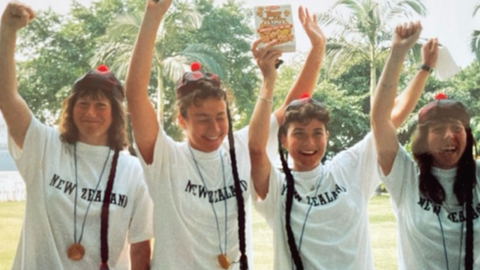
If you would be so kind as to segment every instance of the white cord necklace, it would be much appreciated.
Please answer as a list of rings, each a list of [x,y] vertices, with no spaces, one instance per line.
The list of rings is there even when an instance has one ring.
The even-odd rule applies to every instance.
[[[298,252],[300,255],[302,245],[303,237],[307,221],[308,218],[313,205],[313,203],[310,203],[309,207],[305,216],[299,240],[298,248]],[[324,168],[320,168],[322,169],[322,173],[321,174],[317,180],[316,184],[315,193],[314,197],[316,197],[318,193],[319,188],[321,185],[323,181],[325,172],[324,173]],[[292,269],[294,269],[294,265],[292,261]]]
[[[216,257],[219,263],[223,269],[228,269],[230,265],[230,262],[226,254],[227,248],[227,242],[228,220],[227,218],[228,214],[227,201],[228,200],[224,199],[225,228],[224,239],[224,246],[225,250],[222,248],[221,239],[220,227],[218,217],[212,200],[210,202],[214,215],[217,229],[217,233],[219,241],[219,246],[220,254]],[[189,150],[201,180],[207,193],[209,192],[208,188],[201,172],[197,161],[189,144],[188,146]],[[224,163],[221,153],[221,151],[218,151],[220,160],[221,160],[223,180],[224,187],[226,187],[226,183]]]
[[[446,247],[446,243],[444,233],[443,226],[439,215],[442,208],[444,208],[443,204],[440,208],[440,209],[437,214],[437,217],[441,231],[443,244],[445,261],[447,270],[450,270],[449,265],[448,255]],[[461,251],[463,243],[463,237],[464,225],[464,221],[461,221],[462,224],[461,229],[460,243],[459,250],[458,269],[460,269],[461,259]],[[462,213],[465,209],[465,203],[462,208]]]
[[[91,205],[93,200],[89,201],[87,208],[85,212],[79,237],[77,238],[77,232],[76,227],[77,221],[76,216],[77,218],[77,208],[78,186],[77,161],[76,142],[74,145],[74,157],[75,179],[75,193],[73,217],[74,219],[74,243],[69,246],[67,250],[67,254],[70,259],[76,261],[81,260],[85,254],[85,250],[81,243],[83,235],[86,219]],[[96,185],[94,193],[98,192],[97,191],[106,167],[106,165],[110,155],[110,148],[107,153],[107,156],[103,165],[103,167]]]

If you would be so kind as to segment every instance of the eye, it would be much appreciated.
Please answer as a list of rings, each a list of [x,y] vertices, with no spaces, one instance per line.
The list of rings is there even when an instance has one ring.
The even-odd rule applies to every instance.
[[[89,106],[89,103],[85,101],[78,101],[77,104],[78,106],[85,107]]]
[[[455,125],[451,127],[452,131],[456,133],[458,133],[462,131],[463,131],[463,127],[458,125]]]
[[[445,129],[444,126],[432,126],[430,129],[430,131],[436,134],[440,134],[443,133]]]
[[[293,136],[297,137],[301,137],[305,135],[305,133],[301,130],[294,130],[292,133]]]

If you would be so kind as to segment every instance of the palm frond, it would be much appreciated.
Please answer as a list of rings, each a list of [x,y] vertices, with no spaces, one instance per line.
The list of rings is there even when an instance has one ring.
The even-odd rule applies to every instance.
[[[472,34],[470,44],[472,52],[476,55],[477,60],[480,62],[480,30],[474,30]]]
[[[116,40],[120,37],[128,36],[134,38],[137,34],[140,28],[142,20],[142,15],[138,13],[132,14],[124,14],[119,16],[112,20],[107,29],[106,35],[109,40]]]
[[[474,7],[473,16],[475,16],[480,8],[480,4],[478,4],[478,5]]]
[[[221,78],[225,78],[225,72],[223,68],[225,59],[223,54],[215,50],[204,44],[189,44],[181,53],[186,56],[189,60],[193,61],[197,61],[201,63],[205,70],[217,74]]]
[[[192,31],[200,28],[203,20],[203,16],[190,4],[186,5],[183,3],[177,3],[176,9],[173,12],[167,13],[159,28],[158,35],[161,39],[165,38],[170,33],[174,33],[180,30]]]
[[[174,56],[168,57],[162,60],[161,64],[163,69],[163,74],[173,82],[175,82],[180,78],[183,76],[184,72],[189,71],[188,60],[184,55],[176,55]]]
[[[404,19],[412,17],[416,15],[422,16],[422,17],[426,16],[427,12],[425,5],[421,1],[417,0],[400,0],[392,2],[387,1],[385,8],[383,12],[385,21],[391,21],[399,18]]]

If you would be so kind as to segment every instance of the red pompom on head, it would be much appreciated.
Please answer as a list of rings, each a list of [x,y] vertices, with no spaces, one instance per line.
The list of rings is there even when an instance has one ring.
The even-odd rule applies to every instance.
[[[301,99],[305,99],[310,98],[310,95],[308,93],[305,93],[301,94],[302,95],[298,98]]]
[[[196,62],[192,62],[190,67],[192,72],[197,71],[198,71],[202,68],[201,67],[200,63]]]
[[[102,64],[103,65],[98,66],[96,70],[100,72],[109,72],[109,70],[107,66]]]
[[[435,93],[434,99],[435,97],[435,100],[447,99],[447,95],[445,93],[441,92],[440,92],[436,94]]]

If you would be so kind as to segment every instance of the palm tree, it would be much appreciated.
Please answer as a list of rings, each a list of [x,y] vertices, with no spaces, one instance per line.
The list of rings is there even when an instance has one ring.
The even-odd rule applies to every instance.
[[[370,95],[372,96],[376,86],[377,76],[376,67],[380,60],[384,58],[391,38],[392,29],[388,24],[395,23],[402,19],[408,18],[414,15],[418,15],[425,16],[427,10],[420,0],[395,0],[391,1],[359,0],[338,0],[328,12],[320,14],[319,20],[322,25],[330,25],[334,26],[334,37],[327,42],[327,55],[331,62],[332,67],[358,57],[365,60],[369,63],[370,73]]]
[[[471,43],[470,41],[472,51],[476,56],[477,59],[480,63],[480,29],[476,29],[472,32]],[[478,5],[474,8],[473,16],[474,18],[480,8],[480,5]]]
[[[223,62],[223,55],[202,44],[189,44],[181,48],[172,46],[172,40],[179,40],[178,36],[187,31],[192,31],[198,29],[201,25],[202,21],[202,17],[191,5],[184,2],[176,2],[171,12],[167,13],[160,26],[157,36],[152,66],[156,83],[158,120],[163,124],[164,118],[164,79],[173,81],[177,81],[189,67],[190,61],[197,61],[201,63],[203,67],[222,77],[224,73],[221,63]],[[121,15],[112,21],[106,31],[105,39],[102,46],[97,50],[91,61],[92,66],[101,63],[106,63],[110,62],[110,67],[120,77],[124,77],[128,68],[129,59],[133,48],[135,38],[140,28],[143,12],[137,12],[129,15]]]

